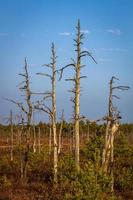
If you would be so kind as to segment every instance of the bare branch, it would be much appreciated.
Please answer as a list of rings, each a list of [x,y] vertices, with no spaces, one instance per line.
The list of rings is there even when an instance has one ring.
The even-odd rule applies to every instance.
[[[52,68],[51,64],[44,64],[41,66],[46,66],[47,67]]]
[[[97,62],[89,51],[82,51],[80,54],[80,58],[86,56],[90,56],[95,63],[97,64]]]
[[[44,73],[37,73],[35,74],[40,75],[48,77],[52,80],[52,76],[48,74]]]
[[[113,77],[112,75],[112,79],[120,80],[116,77],[114,75]]]
[[[38,110],[42,111],[52,116],[52,112],[50,108],[43,103],[40,103],[38,100],[38,104],[33,107],[37,110]]]
[[[71,78],[69,79],[65,79],[65,81],[74,81],[75,83],[76,79],[75,78]]]
[[[112,87],[112,90],[116,89],[123,90],[127,90],[131,88],[128,86],[115,86],[117,87]]]
[[[63,79],[62,78],[63,73],[64,69],[65,69],[71,66],[74,67],[76,66],[74,65],[76,64],[73,63],[69,64],[65,66],[58,70],[59,73],[60,71],[60,75],[59,80]]]
[[[113,95],[111,96],[117,98],[115,99],[119,99],[121,98],[116,95]]]
[[[5,98],[2,99],[12,102],[14,104],[16,104],[26,115],[28,113],[23,106],[22,103],[15,101],[11,99]]]
[[[19,73],[18,75],[25,77],[27,76],[25,74]]]
[[[80,79],[85,78],[87,78],[87,76],[80,76]]]

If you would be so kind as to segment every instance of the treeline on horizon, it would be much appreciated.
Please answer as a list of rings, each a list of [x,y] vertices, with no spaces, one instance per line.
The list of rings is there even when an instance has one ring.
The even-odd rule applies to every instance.
[[[105,133],[106,127],[106,123],[98,124],[100,123],[92,122],[91,123],[87,120],[81,120],[80,123],[80,135],[83,134],[87,134],[89,131],[89,134],[90,136],[96,134],[100,134],[104,135]],[[49,130],[51,125],[50,123],[42,122],[41,121],[37,124],[31,124],[31,130],[34,126],[35,127],[37,131],[39,127],[41,131],[42,136],[43,135],[45,135],[49,136]],[[121,131],[123,132],[125,136],[133,135],[133,123],[121,123],[119,129],[120,133]],[[69,136],[68,137],[73,134],[73,124],[72,122],[68,122],[64,120],[63,122],[62,131],[62,135],[67,136],[65,137]],[[10,135],[11,125],[9,124],[0,124],[0,135],[3,136],[1,135],[5,136]],[[18,131],[17,130],[21,128],[22,125],[15,124],[13,124],[14,133]],[[59,132],[60,128],[62,122],[57,122],[56,127],[57,125],[57,132]],[[26,129],[26,125],[23,125],[25,127]]]

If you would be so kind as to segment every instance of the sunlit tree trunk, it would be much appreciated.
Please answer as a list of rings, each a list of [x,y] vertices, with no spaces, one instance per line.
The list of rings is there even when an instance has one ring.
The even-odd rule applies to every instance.
[[[73,93],[74,93],[74,97],[72,100],[72,101],[74,104],[74,124],[75,148],[75,166],[77,171],[79,171],[80,167],[79,161],[80,163],[79,148],[80,144],[79,135],[79,122],[81,118],[80,113],[80,81],[82,78],[86,78],[86,76],[81,76],[81,68],[86,65],[82,65],[81,63],[81,60],[83,57],[90,56],[93,60],[96,63],[95,59],[92,56],[90,52],[85,50],[86,51],[81,50],[81,47],[83,43],[82,40],[84,37],[84,33],[81,31],[80,26],[80,22],[78,19],[78,23],[76,28],[77,32],[76,35],[76,39],[74,39],[75,44],[74,44],[76,47],[75,51],[76,53],[76,59],[72,59],[72,63],[67,65],[59,70],[61,71],[60,79],[62,78],[63,70],[68,67],[70,67],[70,66],[74,68],[74,77],[69,79],[65,79],[68,81],[73,81],[74,83],[74,89],[70,91]]]
[[[102,161],[102,168],[105,173],[109,175],[110,175],[111,179],[111,191],[113,194],[114,188],[114,178],[113,171],[114,153],[114,138],[116,133],[117,133],[119,126],[119,119],[121,118],[118,111],[117,111],[116,107],[113,106],[113,98],[119,99],[119,97],[114,94],[113,91],[117,89],[122,90],[127,90],[130,88],[127,86],[113,86],[114,80],[114,79],[119,80],[115,77],[112,77],[110,81],[109,99],[108,111],[107,122],[105,137],[105,142],[103,150]]]
[[[36,73],[39,75],[45,76],[50,78],[52,87],[52,90],[49,92],[44,93],[45,96],[44,96],[43,100],[48,99],[46,98],[51,98],[52,100],[51,104],[52,104],[51,108],[47,106],[46,105],[44,102],[42,103],[38,102],[38,105],[34,108],[43,111],[48,114],[51,118],[51,129],[53,136],[53,147],[54,157],[53,161],[54,165],[54,182],[57,182],[57,173],[58,155],[58,149],[57,138],[56,121],[56,72],[57,74],[56,65],[56,58],[57,58],[54,45],[52,42],[52,46],[51,51],[52,51],[51,60],[50,64],[44,65],[50,68],[52,72],[51,74],[41,73]]]
[[[35,125],[33,125],[33,153],[36,153],[36,132]]]
[[[52,44],[52,130],[53,134],[54,150],[54,182],[57,182],[57,171],[58,155],[58,151],[57,138],[56,123],[56,56],[54,46],[54,44]]]
[[[62,131],[64,118],[64,111],[62,111],[61,123],[59,132],[58,145],[58,154],[60,154],[62,146]]]

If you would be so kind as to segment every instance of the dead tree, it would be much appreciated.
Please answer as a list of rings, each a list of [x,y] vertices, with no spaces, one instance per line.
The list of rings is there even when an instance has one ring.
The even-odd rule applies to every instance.
[[[24,176],[22,176],[26,179],[28,161],[29,153],[29,144],[30,128],[32,118],[33,108],[31,99],[31,95],[32,93],[30,87],[30,80],[29,80],[30,78],[28,72],[28,66],[26,58],[25,57],[24,73],[20,73],[19,75],[24,79],[18,86],[20,91],[23,92],[24,92],[25,100],[25,104],[27,105],[24,105],[24,103],[17,101],[15,101],[11,99],[5,99],[15,104],[20,110],[20,111],[26,115],[26,123],[25,123],[27,127],[26,134],[26,146],[24,154],[24,165],[23,172]]]
[[[106,116],[107,123],[105,137],[105,141],[102,158],[102,168],[105,173],[111,176],[111,192],[113,192],[114,184],[113,170],[114,154],[114,139],[117,132],[119,128],[119,121],[121,118],[121,117],[118,112],[116,107],[114,107],[113,102],[113,98],[120,99],[114,92],[116,90],[127,90],[130,88],[127,86],[113,86],[114,80],[118,80],[119,79],[113,76],[110,81],[109,86],[110,84],[109,96],[108,113],[107,118]]]
[[[24,78],[24,79],[19,85],[18,83],[19,90],[22,92],[24,92],[24,95],[22,96],[25,96],[25,101],[27,105],[25,106],[24,107],[24,103],[17,101],[7,98],[3,98],[6,100],[11,102],[17,106],[21,111],[23,113],[26,115],[26,122],[27,126],[30,126],[31,124],[32,115],[33,111],[32,103],[31,99],[31,95],[32,93],[30,89],[30,83],[28,71],[28,67],[26,58],[25,57],[24,73],[22,73],[18,74]]]
[[[19,89],[23,92],[25,93],[25,98],[27,106],[27,108],[24,108],[24,109],[26,116],[27,120],[26,118],[27,128],[27,132],[26,137],[27,135],[26,142],[26,148],[24,154],[24,167],[23,171],[25,180],[27,177],[27,170],[29,157],[30,143],[29,145],[30,135],[30,129],[32,117],[33,112],[33,108],[32,104],[31,95],[32,93],[30,87],[30,80],[28,72],[28,67],[26,57],[25,60],[24,73],[22,73],[18,74],[24,78],[24,81],[21,82],[20,87]]]
[[[36,151],[36,129],[34,124],[33,126],[33,153],[37,152]]]
[[[72,102],[74,103],[74,125],[75,143],[75,165],[78,172],[80,168],[79,163],[79,122],[81,118],[80,113],[80,81],[82,78],[86,78],[86,76],[81,76],[81,68],[85,66],[86,65],[82,65],[81,62],[82,58],[87,56],[91,57],[94,62],[97,63],[89,51],[83,50],[82,51],[81,47],[83,43],[82,41],[84,37],[84,33],[81,30],[80,26],[80,22],[78,19],[78,23],[76,28],[77,32],[76,35],[76,39],[74,39],[75,44],[73,45],[76,46],[75,52],[76,50],[76,60],[72,59],[72,63],[69,64],[59,70],[60,72],[60,78],[61,80],[64,69],[69,68],[67,67],[71,67],[73,68],[75,73],[73,78],[67,79],[65,80],[68,81],[72,81],[74,84],[74,90],[73,88],[70,92],[74,93],[74,98],[72,98]]]
[[[17,120],[18,129],[19,133],[18,131],[19,139],[19,150],[20,164],[20,172],[21,180],[23,180],[24,176],[23,167],[24,169],[23,165],[24,167],[24,159],[22,153],[23,155],[22,147],[23,143],[23,139],[22,135],[23,137],[24,127],[24,120],[22,112],[20,115],[17,115],[18,122]]]
[[[33,114],[33,153],[37,152],[36,151],[36,130],[34,116],[34,111]]]
[[[55,50],[54,43],[52,43],[51,51],[52,51],[51,59],[51,63],[43,66],[46,66],[51,69],[51,74],[43,73],[36,73],[39,75],[45,76],[49,78],[50,78],[51,82],[51,87],[52,87],[50,92],[43,93],[44,95],[43,101],[39,102],[38,103],[35,107],[37,109],[43,111],[48,114],[51,118],[52,126],[53,142],[54,142],[53,146],[54,150],[54,182],[57,182],[57,172],[58,154],[57,136],[56,125],[56,72],[57,74],[56,65],[56,60],[57,58]],[[51,108],[47,106],[46,105],[44,101],[49,98],[51,98]]]
[[[16,118],[17,130],[17,144],[20,148],[21,144],[21,136],[20,125],[19,127],[20,123],[20,118],[21,116],[17,114],[16,113],[15,120]]]
[[[62,153],[61,152],[62,144],[62,131],[64,119],[64,111],[63,109],[61,119],[61,123],[59,132],[58,143],[58,154]]]

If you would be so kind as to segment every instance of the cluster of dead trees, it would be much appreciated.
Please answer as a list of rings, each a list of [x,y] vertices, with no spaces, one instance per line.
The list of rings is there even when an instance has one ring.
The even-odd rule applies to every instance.
[[[32,123],[33,114],[35,110],[38,110],[48,114],[50,121],[50,136],[48,137],[53,138],[53,158],[54,180],[55,184],[58,180],[57,178],[58,166],[58,156],[61,151],[61,139],[62,129],[64,117],[64,110],[62,113],[62,121],[59,133],[57,133],[56,120],[56,90],[57,76],[59,76],[59,80],[61,80],[63,76],[63,72],[69,68],[72,68],[74,72],[72,77],[71,77],[65,81],[71,81],[74,83],[74,87],[70,90],[73,94],[72,99],[71,99],[74,105],[73,120],[73,129],[74,137],[75,145],[74,143],[75,161],[75,169],[80,173],[80,133],[79,124],[80,120],[86,118],[80,115],[80,102],[81,88],[80,83],[82,78],[86,78],[86,76],[81,76],[81,69],[85,66],[82,62],[82,59],[87,56],[93,60],[97,65],[96,61],[89,51],[82,49],[84,34],[81,30],[80,25],[79,19],[76,28],[76,38],[74,39],[74,43],[76,55],[75,58],[71,59],[71,63],[70,63],[65,66],[61,67],[62,68],[57,67],[57,57],[55,48],[54,43],[52,43],[51,50],[51,59],[49,64],[43,65],[44,69],[44,72],[38,73],[36,74],[46,77],[50,79],[51,83],[51,90],[38,93],[31,91],[29,76],[28,71],[28,66],[27,61],[25,58],[24,73],[19,74],[24,80],[18,85],[21,92],[24,92],[25,102],[20,102],[10,99],[6,99],[15,104],[20,109],[21,117],[21,126],[23,130],[23,125],[26,125],[25,136],[26,134],[26,141],[24,150],[23,155],[21,171],[22,178],[26,179],[27,173],[28,158],[29,154],[30,146],[30,127]],[[104,172],[110,174],[112,178],[111,190],[113,191],[113,164],[114,138],[118,130],[119,126],[120,113],[118,112],[116,107],[114,107],[113,102],[113,98],[120,99],[114,92],[116,90],[127,90],[130,88],[127,86],[114,86],[114,80],[118,80],[116,77],[112,77],[110,81],[109,103],[108,108],[108,115],[99,120],[106,120],[106,130],[105,139],[102,158],[102,162],[101,166]],[[42,100],[39,100],[33,103],[32,100],[32,95],[42,95]],[[13,143],[13,129],[11,125],[11,131],[12,145]],[[51,153],[51,139],[49,141],[49,153]],[[49,99],[51,103],[51,106],[48,106],[46,100]],[[12,111],[10,117],[10,124],[12,124]],[[11,148],[11,156],[13,160],[13,148]],[[47,73],[46,68],[47,66],[50,70],[50,73]],[[39,138],[41,133],[39,131]],[[33,135],[36,137],[36,134]],[[25,119],[24,114],[26,117]]]

